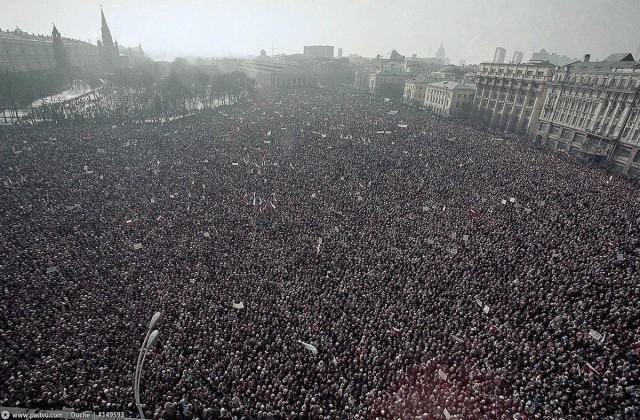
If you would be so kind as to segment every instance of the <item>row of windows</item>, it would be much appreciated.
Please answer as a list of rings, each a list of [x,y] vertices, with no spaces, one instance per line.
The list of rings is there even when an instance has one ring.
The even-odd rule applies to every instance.
[[[609,75],[602,75],[602,76],[583,74],[558,74],[554,76],[554,81],[562,81],[572,83],[578,83],[584,85],[616,88],[623,89],[632,89],[640,86],[640,79],[636,79],[623,77],[609,77]]]

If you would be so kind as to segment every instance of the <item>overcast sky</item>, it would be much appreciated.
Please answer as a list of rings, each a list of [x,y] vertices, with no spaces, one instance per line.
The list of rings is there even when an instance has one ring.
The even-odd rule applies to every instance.
[[[276,53],[300,53],[305,45],[332,45],[343,48],[344,54],[355,53],[367,56],[388,55],[393,48],[405,55],[432,56],[442,41],[452,63],[457,64],[460,58],[470,63],[491,60],[496,46],[506,47],[508,60],[516,49],[524,51],[526,60],[540,48],[578,58],[588,52],[597,60],[613,52],[636,52],[640,46],[640,0],[0,0],[0,29],[18,27],[30,33],[50,33],[53,21],[64,36],[95,42],[100,34],[100,4],[102,4],[113,36],[122,45],[136,45],[140,42],[147,53],[155,58],[168,58],[176,55],[233,56],[256,55],[262,47],[271,55],[272,45]]]

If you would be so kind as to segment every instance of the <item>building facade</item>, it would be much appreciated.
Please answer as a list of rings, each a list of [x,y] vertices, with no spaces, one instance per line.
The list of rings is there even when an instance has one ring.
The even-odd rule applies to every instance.
[[[93,70],[100,66],[99,52],[96,46],[85,42],[67,38],[63,38],[55,27],[51,36],[44,36],[30,35],[18,29],[12,32],[0,32],[0,71],[16,72],[49,71],[55,70],[60,62],[61,54],[67,56],[68,60],[67,65],[73,70]],[[64,52],[61,51],[59,46],[63,47]],[[56,42],[54,47],[54,39]]]
[[[521,64],[511,64],[481,63],[475,79],[477,89],[475,95],[472,115],[474,119],[487,125],[503,130],[533,136],[537,130],[539,117],[549,84],[552,79],[555,66],[547,62],[530,62]]]
[[[410,79],[405,81],[403,96],[403,101],[405,105],[412,106],[417,106],[421,107],[424,106],[425,94],[427,86],[432,80],[424,74],[422,74]]]
[[[254,79],[258,88],[266,89],[275,88],[306,88],[318,86],[318,79],[317,75],[293,63],[278,63],[258,61],[241,61],[234,70],[240,71],[250,78]]]
[[[550,85],[538,126],[536,140],[551,148],[565,151],[570,154],[594,161],[609,162],[615,170],[640,178],[640,62],[634,61],[633,56],[625,53],[611,55],[601,62],[591,62],[588,54],[583,61],[566,65],[557,71]]]
[[[365,91],[373,95],[380,95],[391,98],[403,98],[405,83],[413,75],[406,73],[400,73],[381,71],[377,72],[357,71],[354,77],[354,88],[358,90]]]
[[[52,71],[65,67],[69,74],[76,76],[88,73],[101,72],[112,72],[122,66],[123,62],[117,42],[113,40],[103,12],[101,9],[102,35],[102,40],[97,42],[97,46],[90,43],[63,37],[55,26],[53,27],[52,36],[30,35],[18,29],[12,32],[0,31],[0,71],[6,71],[12,73],[18,73]],[[127,49],[136,58],[145,57],[140,45],[137,49]]]
[[[476,88],[474,84],[465,84],[447,81],[426,84],[424,106],[427,110],[446,117],[465,117],[469,115],[473,105],[473,99]]]

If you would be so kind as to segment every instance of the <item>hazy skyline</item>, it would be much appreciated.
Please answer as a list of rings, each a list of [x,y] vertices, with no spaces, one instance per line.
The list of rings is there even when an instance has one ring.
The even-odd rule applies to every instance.
[[[0,28],[12,30],[17,26],[28,33],[50,34],[53,22],[64,36],[94,42],[100,37],[100,3],[103,8],[114,38],[123,46],[136,46],[140,42],[147,53],[154,58],[170,58],[174,56],[236,56],[257,55],[262,48],[271,54],[272,44],[276,53],[302,53],[304,45],[332,45],[343,50],[345,55],[355,53],[371,57],[377,54],[388,55],[393,48],[405,55],[432,56],[442,42],[452,63],[456,64],[460,58],[471,64],[491,60],[496,46],[506,47],[508,61],[515,50],[522,50],[527,61],[533,52],[544,48],[548,51],[579,58],[589,52],[596,60],[614,52],[631,52],[635,55],[640,45],[640,0],[579,0],[456,0],[444,1],[408,0],[391,2],[375,0],[336,1],[332,0],[218,0],[182,0],[23,0],[19,2],[0,0],[3,4],[0,16]]]

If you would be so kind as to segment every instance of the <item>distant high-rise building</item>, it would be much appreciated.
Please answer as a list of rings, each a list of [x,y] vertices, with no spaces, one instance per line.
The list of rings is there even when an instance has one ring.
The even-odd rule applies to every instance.
[[[493,59],[493,63],[503,64],[505,59],[506,53],[506,49],[502,47],[497,47],[495,51]]]
[[[521,64],[524,56],[522,51],[514,51],[514,53],[512,59],[511,64]]]
[[[405,59],[405,57],[399,53],[394,49],[391,53],[390,55],[390,59],[393,61],[404,61]]]
[[[464,65],[465,67],[466,61],[465,59],[464,59],[460,59],[459,62],[459,66],[463,67]]]
[[[437,51],[436,50],[435,58],[437,58],[443,60],[444,60],[446,56],[445,54],[445,50],[442,43],[441,44]]]
[[[545,50],[546,49],[542,49],[538,52],[533,52],[531,60],[547,61],[557,66],[564,66],[574,62],[579,61],[577,59],[569,57],[565,55],[559,55],[555,53],[550,53]]]
[[[338,58],[342,58],[343,54],[343,50],[342,48],[338,48]]]
[[[315,45],[313,46],[304,46],[304,55],[309,57],[318,58],[334,58],[334,46],[325,46]]]

